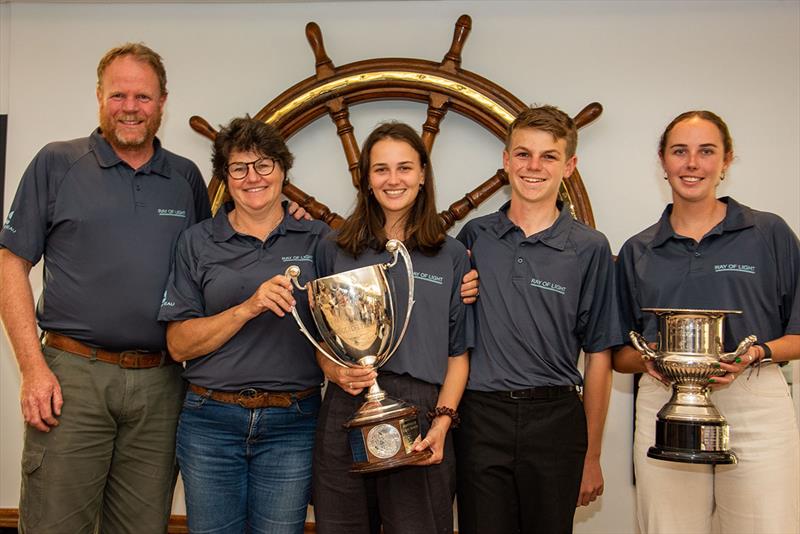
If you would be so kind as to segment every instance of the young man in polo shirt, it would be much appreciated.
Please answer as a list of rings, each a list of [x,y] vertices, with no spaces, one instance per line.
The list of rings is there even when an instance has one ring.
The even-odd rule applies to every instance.
[[[127,44],[108,51],[98,65],[97,95],[100,125],[89,137],[49,144],[38,153],[25,172],[0,237],[0,314],[21,372],[21,404],[26,427],[23,455],[19,530],[24,533],[165,533],[176,479],[175,428],[184,393],[181,369],[166,356],[164,325],[156,321],[175,243],[181,231],[211,214],[206,189],[200,171],[192,162],[162,148],[156,136],[167,96],[165,70],[159,55],[142,44]],[[45,269],[43,293],[35,311],[28,272],[44,256]],[[41,344],[36,324],[44,331]]]
[[[606,238],[600,233],[573,219],[568,208],[557,201],[562,180],[572,174],[576,164],[577,130],[571,118],[553,106],[525,109],[510,126],[502,159],[511,185],[511,200],[496,213],[469,221],[458,236],[470,250],[481,279],[481,295],[476,305],[476,344],[471,356],[471,374],[460,408],[462,422],[457,434],[459,531],[466,534],[555,533],[571,532],[575,507],[592,503],[603,490],[600,449],[611,384],[611,347],[622,343],[614,304],[612,255]],[[586,353],[585,379],[581,377],[577,365],[581,349]]]

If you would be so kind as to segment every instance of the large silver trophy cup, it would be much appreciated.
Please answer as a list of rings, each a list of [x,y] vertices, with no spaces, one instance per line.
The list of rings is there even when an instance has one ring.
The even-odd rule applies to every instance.
[[[328,350],[321,346],[309,332],[296,311],[291,311],[300,329],[323,355],[338,365],[352,368],[361,367],[380,368],[393,355],[405,335],[413,305],[414,283],[411,259],[405,246],[399,240],[388,240],[385,248],[393,256],[389,263],[372,265],[317,279],[301,286],[299,282],[300,268],[293,264],[285,273],[299,289],[307,291],[311,313],[320,335],[327,345]],[[429,450],[418,452],[412,450],[415,439],[420,435],[416,406],[389,396],[375,381],[366,394],[366,400],[345,425],[348,429],[353,461],[352,471],[363,473],[378,471],[416,462],[432,455]],[[398,335],[397,296],[385,272],[397,264],[399,257],[403,258],[408,276],[408,292],[405,319]]]
[[[741,311],[643,308],[642,311],[655,313],[658,319],[657,345],[655,352],[641,334],[631,330],[629,335],[634,347],[641,352],[644,360],[652,360],[657,371],[672,383],[672,397],[658,413],[656,427],[656,445],[650,448],[647,455],[652,458],[685,463],[710,464],[732,464],[737,462],[736,455],[729,449],[729,426],[724,417],[712,403],[710,397],[709,378],[725,375],[725,370],[719,368],[719,362],[731,362],[746,352],[756,341],[756,337],[751,335],[742,340],[734,352],[723,353],[723,321],[727,314],[741,314]]]

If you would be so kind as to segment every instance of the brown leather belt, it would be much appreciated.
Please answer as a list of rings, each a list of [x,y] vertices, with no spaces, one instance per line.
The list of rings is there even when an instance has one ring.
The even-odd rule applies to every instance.
[[[189,384],[189,390],[199,395],[207,397],[219,402],[231,404],[237,404],[245,408],[252,409],[270,407],[289,407],[294,400],[300,400],[320,392],[320,387],[316,386],[297,392],[273,392],[251,388],[246,389],[236,392],[215,391],[193,384]]]
[[[79,341],[64,335],[52,332],[46,332],[43,337],[43,345],[61,350],[83,357],[117,365],[125,369],[145,369],[157,367],[169,363],[176,363],[164,352],[151,352],[136,350],[130,350],[117,352],[91,347]]]

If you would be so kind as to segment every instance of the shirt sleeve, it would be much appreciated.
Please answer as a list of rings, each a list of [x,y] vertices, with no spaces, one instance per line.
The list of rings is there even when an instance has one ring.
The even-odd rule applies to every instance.
[[[621,330],[624,336],[633,331],[643,334],[643,315],[641,311],[635,266],[634,252],[631,246],[626,243],[621,250],[615,266],[615,273],[617,296],[617,306]]]
[[[800,241],[783,219],[779,217],[772,234],[778,273],[778,290],[780,298],[780,313],[784,334],[800,335]]]
[[[196,165],[192,164],[187,179],[191,187],[194,201],[195,219],[193,223],[202,221],[211,217],[211,210],[209,196],[209,192],[200,172]]]
[[[191,319],[205,316],[205,304],[198,274],[198,261],[192,253],[190,243],[190,232],[184,232],[180,237],[177,244],[172,267],[168,280],[159,311],[158,320],[166,322]]]
[[[460,293],[460,289],[463,277],[470,269],[469,259],[465,251],[459,246],[453,256],[453,278],[451,292],[449,318],[449,356],[456,356],[462,354],[474,346],[474,320],[471,305],[464,304]]]
[[[24,173],[0,235],[0,246],[6,248],[16,255],[34,264],[38,263],[44,253],[46,238],[52,224],[52,213],[51,208],[55,203],[55,181],[51,174],[52,160],[47,147],[37,154]]]
[[[602,243],[595,244],[585,252],[591,255],[584,261],[580,262],[588,267],[584,272],[583,277],[577,322],[577,333],[582,342],[584,352],[598,352],[623,344],[617,309],[613,260],[607,240],[603,239]]]
[[[335,263],[338,248],[336,244],[336,232],[328,232],[326,235],[320,238],[316,246],[314,255],[315,267],[317,275],[319,278],[334,274]]]
[[[456,238],[459,241],[467,248],[465,249],[471,250],[472,245],[474,241],[474,231],[472,231],[472,224],[468,222],[468,223],[464,225],[458,234]]]

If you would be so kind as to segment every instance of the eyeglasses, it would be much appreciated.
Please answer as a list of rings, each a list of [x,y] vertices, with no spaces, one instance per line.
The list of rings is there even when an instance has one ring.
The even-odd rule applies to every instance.
[[[248,175],[248,167],[252,165],[255,172],[259,175],[263,177],[270,175],[274,171],[275,165],[275,161],[271,158],[260,158],[251,162],[233,162],[227,165],[226,168],[228,175],[235,180],[242,180]]]

